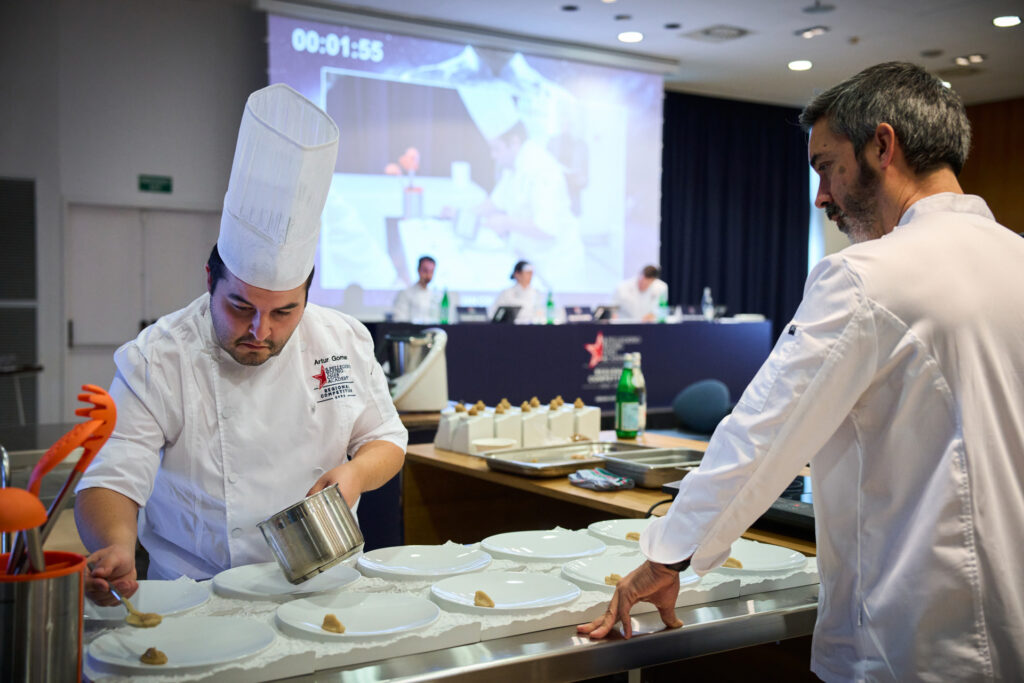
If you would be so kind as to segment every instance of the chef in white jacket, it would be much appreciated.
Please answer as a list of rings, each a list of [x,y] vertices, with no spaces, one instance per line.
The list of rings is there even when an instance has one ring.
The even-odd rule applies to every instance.
[[[643,268],[638,277],[625,280],[618,285],[615,292],[614,303],[617,308],[617,317],[628,320],[635,320],[647,322],[652,322],[657,319],[659,306],[663,298],[667,303],[668,289],[667,283],[660,279],[661,273],[660,268],[654,265],[648,265]]]
[[[418,261],[418,280],[407,288],[402,290],[397,294],[393,308],[393,320],[397,322],[409,322],[428,323],[437,322],[439,315],[439,300],[434,291],[428,288],[433,277],[437,261],[430,256],[421,256]]]
[[[542,322],[545,314],[545,306],[546,302],[541,292],[532,286],[534,268],[529,262],[520,260],[516,263],[510,278],[514,280],[515,284],[501,291],[496,298],[490,312],[492,316],[501,306],[515,306],[519,308],[514,321],[518,324],[537,322]]]
[[[108,584],[130,596],[137,588],[134,555],[136,537],[150,554],[149,579],[206,578],[234,566],[274,559],[257,526],[264,518],[334,483],[353,507],[362,492],[382,485],[401,469],[408,436],[391,402],[386,380],[374,357],[372,339],[363,325],[345,314],[306,303],[323,206],[337,156],[338,131],[333,121],[312,103],[286,85],[274,85],[251,94],[244,110],[217,243],[208,261],[208,292],[177,312],[164,316],[115,352],[116,375],[110,391],[119,409],[116,430],[77,486],[76,521],[94,567],[86,581],[87,594],[98,602],[109,604]]]
[[[918,66],[890,62],[872,67],[818,96],[803,112],[800,123],[810,131],[809,161],[821,179],[816,201],[855,244],[825,259],[810,273],[801,306],[731,415],[716,430],[699,470],[687,476],[670,511],[642,534],[641,547],[649,561],[619,583],[607,613],[579,630],[601,638],[620,620],[630,636],[629,609],[640,599],[656,604],[666,625],[679,625],[674,611],[679,571],[689,563],[700,575],[723,563],[734,540],[763,513],[805,464],[811,462],[821,587],[810,669],[825,681],[1024,680],[1024,589],[1020,561],[1024,540],[1024,352],[1024,298],[1024,240],[996,222],[982,198],[963,194],[956,178],[969,150],[970,127],[960,97]]]

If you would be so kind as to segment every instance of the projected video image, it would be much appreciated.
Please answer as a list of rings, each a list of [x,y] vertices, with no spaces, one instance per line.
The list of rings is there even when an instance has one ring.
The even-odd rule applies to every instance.
[[[417,258],[426,253],[437,259],[434,286],[458,293],[463,303],[487,303],[508,284],[513,264],[523,258],[535,265],[534,287],[554,291],[561,303],[607,303],[616,284],[658,258],[662,88],[659,76],[567,61],[281,17],[269,17],[271,82],[286,82],[326,109],[341,129],[338,161],[325,212],[312,300],[355,312],[387,309],[397,292],[416,280]]]

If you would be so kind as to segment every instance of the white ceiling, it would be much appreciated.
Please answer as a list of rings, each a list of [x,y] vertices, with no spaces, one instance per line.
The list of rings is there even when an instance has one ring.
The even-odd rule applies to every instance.
[[[834,5],[833,11],[810,13],[802,11],[816,0],[619,0],[609,3],[598,0],[370,0],[362,2],[322,0],[318,4],[352,12],[365,12],[502,34],[511,34],[673,60],[678,64],[666,68],[667,89],[801,107],[816,93],[871,64],[893,60],[913,61],[942,76],[971,104],[1024,97],[1024,26],[995,28],[991,19],[1006,14],[1024,15],[1023,0],[817,0],[821,5]],[[750,31],[745,37],[725,42],[709,42],[688,36],[715,25],[735,26]],[[986,54],[986,61],[971,70],[955,69],[953,57],[973,53]],[[810,40],[796,35],[794,31],[817,25],[830,27],[829,33]],[[642,31],[643,42],[629,46],[615,39],[619,31]],[[805,72],[790,72],[785,65],[795,59],[811,59],[814,68]],[[922,57],[925,50],[941,50],[941,56]],[[577,5],[578,11],[562,11],[562,5]],[[665,23],[680,23],[679,29],[665,29]],[[631,20],[615,20],[619,14],[631,15]]]

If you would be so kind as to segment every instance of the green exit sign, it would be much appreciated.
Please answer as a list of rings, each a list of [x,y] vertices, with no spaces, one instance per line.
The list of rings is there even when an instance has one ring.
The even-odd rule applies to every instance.
[[[150,175],[140,174],[138,177],[138,187],[140,192],[172,193],[172,177],[168,176]]]

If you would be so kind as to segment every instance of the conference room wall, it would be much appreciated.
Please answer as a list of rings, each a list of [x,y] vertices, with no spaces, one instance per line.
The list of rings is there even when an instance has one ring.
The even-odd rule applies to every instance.
[[[965,192],[981,195],[985,198],[998,221],[1018,233],[1024,233],[1024,193],[1020,192],[1024,184],[1024,98],[969,106],[967,112],[972,125],[973,138],[971,153],[959,179]]]

